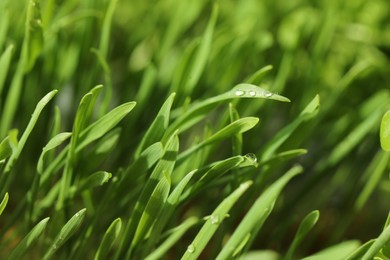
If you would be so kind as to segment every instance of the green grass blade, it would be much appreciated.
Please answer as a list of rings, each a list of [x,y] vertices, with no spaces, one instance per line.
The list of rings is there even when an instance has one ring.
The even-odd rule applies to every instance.
[[[60,133],[53,137],[47,144],[43,149],[38,161],[37,166],[37,172],[41,174],[43,173],[44,162],[44,158],[47,152],[59,146],[60,145],[70,137],[71,137],[72,133],[68,132],[63,132],[65,133]]]
[[[170,189],[171,184],[169,175],[162,178],[158,184],[151,195],[149,200],[145,207],[144,211],[139,221],[139,223],[135,233],[134,238],[131,245],[132,248],[136,247],[140,242],[146,236],[148,231],[153,227],[153,223],[158,220],[161,211],[168,197]]]
[[[49,218],[45,218],[38,223],[23,239],[11,253],[8,258],[9,259],[22,259],[23,255],[25,255],[27,251],[39,237],[44,231],[49,220]]]
[[[0,95],[1,95],[4,85],[4,84],[8,71],[12,56],[14,48],[14,45],[10,44],[8,47],[3,53],[0,57]]]
[[[101,186],[105,183],[107,183],[112,176],[112,174],[108,172],[104,171],[99,171],[92,174],[85,179],[80,182],[77,187],[76,193],[80,193],[86,190],[92,189],[92,188],[96,187]]]
[[[388,165],[390,157],[390,154],[387,152],[380,151],[375,157],[372,162],[372,163],[367,169],[368,180],[365,180],[365,185],[361,192],[357,198],[355,203],[354,208],[356,212],[362,209],[366,203],[370,196],[378,185]]]
[[[192,147],[180,154],[178,158],[178,162],[182,161],[199,149],[205,146],[224,139],[234,136],[234,135],[243,133],[253,128],[259,121],[259,119],[255,117],[245,117],[247,118],[242,118],[235,121],[231,123],[214,134],[202,142]]]
[[[347,257],[346,256],[345,260],[360,260],[362,259],[364,255],[372,245],[375,241],[374,239],[371,240],[362,245],[358,248],[351,254]]]
[[[261,165],[276,165],[281,163],[284,161],[303,155],[307,154],[308,150],[304,149],[292,149],[294,150],[290,150],[278,153],[270,157],[268,160],[264,161],[261,162]]]
[[[318,111],[320,103],[319,95],[316,95],[312,101],[311,101],[294,121],[277,133],[265,146],[261,155],[261,162],[268,160],[273,156],[276,151],[292,134],[298,127],[301,123],[315,115]]]
[[[263,223],[263,220],[260,224],[259,221],[262,215],[266,215],[270,213],[270,208],[272,208],[275,201],[284,187],[291,179],[302,171],[302,167],[296,166],[291,169],[283,176],[271,185],[255,202],[251,208],[245,216],[228,241],[224,246],[220,253],[218,254],[217,259],[227,259],[232,257],[236,249],[248,234],[253,233],[254,229],[259,229]]]
[[[293,256],[295,251],[298,246],[311,230],[317,222],[320,214],[318,210],[315,210],[310,213],[303,219],[293,240],[284,258],[282,259],[288,260],[292,259]]]
[[[373,259],[376,254],[389,243],[390,239],[390,225],[383,230],[383,231],[374,242],[367,251],[362,258],[362,260],[369,260]]]
[[[1,215],[5,208],[8,202],[9,196],[8,192],[6,192],[3,199],[0,204],[0,215]]]
[[[114,127],[134,108],[136,104],[135,102],[129,102],[121,105],[117,107],[112,110],[82,131],[80,135],[80,141],[78,145],[77,150],[81,150],[82,149],[89,144],[99,138],[105,134]]]
[[[122,222],[120,218],[116,218],[111,224],[105,233],[101,243],[98,249],[94,258],[96,260],[102,260],[107,259],[109,252],[119,235],[121,230]]]
[[[118,0],[112,0],[114,1],[109,1],[108,7],[106,12],[105,15],[102,28],[102,31],[99,44],[99,49],[103,57],[107,58],[109,46],[110,35],[112,20],[113,16]]]
[[[15,162],[19,157],[34,127],[37,122],[41,112],[44,108],[51,100],[56,94],[58,90],[53,90],[43,97],[38,103],[26,128],[21,137],[18,143],[17,147],[10,157],[6,165],[2,176],[0,182],[1,187],[1,192],[0,194],[4,194],[5,190],[9,184],[7,180],[10,172]]]
[[[59,233],[54,240],[49,248],[46,252],[43,258],[45,260],[51,258],[54,254],[69,238],[75,234],[80,227],[83,221],[86,214],[86,209],[82,209],[75,214],[62,228]]]
[[[338,244],[331,247],[325,249],[311,256],[303,258],[302,260],[327,260],[331,259],[338,260],[343,260],[355,250],[359,247],[360,244],[361,243],[355,240],[350,240],[348,241],[342,242]]]
[[[11,145],[9,141],[9,136],[5,137],[0,144],[0,161],[4,160],[12,154],[12,149]]]
[[[269,71],[273,69],[273,67],[272,65],[268,65],[266,66],[261,68],[252,75],[243,81],[246,83],[255,85],[261,83],[261,82],[266,74],[267,75]]]
[[[205,223],[200,230],[193,241],[188,247],[186,251],[182,257],[182,259],[197,259],[222,222],[226,217],[228,215],[231,208],[242,195],[251,185],[253,181],[247,181],[249,182],[242,183],[233,193],[223,200],[208,218]]]
[[[165,241],[157,248],[147,256],[146,255],[145,260],[155,260],[162,259],[165,253],[177,243],[186,233],[190,228],[199,222],[198,218],[194,217],[192,217],[187,219],[179,226],[170,231],[171,235],[167,238],[163,240]]]
[[[390,151],[390,111],[387,111],[382,118],[380,129],[380,141],[382,149],[386,151]]]
[[[168,126],[170,117],[170,113],[173,102],[176,94],[172,93],[164,103],[161,108],[154,120],[142,139],[135,153],[135,157],[138,158],[140,153],[147,147],[156,142],[160,141],[164,134],[164,133]]]

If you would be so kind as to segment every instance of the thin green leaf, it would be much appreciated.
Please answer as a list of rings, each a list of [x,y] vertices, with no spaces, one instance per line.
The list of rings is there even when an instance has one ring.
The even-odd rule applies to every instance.
[[[171,108],[176,94],[172,93],[164,103],[161,108],[154,120],[142,139],[135,153],[135,157],[138,158],[140,153],[147,147],[156,142],[160,141],[164,134],[164,133],[168,126],[169,122]]]
[[[95,187],[101,186],[105,183],[109,181],[109,180],[112,176],[112,174],[108,172],[104,171],[99,171],[92,174],[85,179],[81,181],[77,188],[76,193],[80,193],[83,191],[91,189]]]
[[[135,102],[129,102],[121,105],[115,108],[109,112],[92,124],[82,131],[80,135],[80,141],[76,150],[80,150],[95,140],[99,138],[105,134],[114,127],[134,108],[136,104]]]
[[[206,246],[209,241],[216,231],[219,226],[226,217],[232,207],[236,202],[242,195],[251,185],[252,181],[247,182],[243,183],[230,195],[222,201],[209,217],[196,236],[192,243],[188,247],[186,251],[182,257],[182,259],[197,259]]]
[[[12,260],[13,259],[21,259],[25,255],[27,251],[39,237],[44,231],[49,220],[49,218],[44,218],[46,219],[41,220],[23,239],[18,245],[11,253],[8,258],[8,259]]]
[[[195,217],[192,217],[187,219],[179,226],[170,231],[171,235],[168,238],[164,239],[164,241],[161,245],[145,258],[145,260],[157,260],[163,258],[164,254],[177,243],[190,228],[199,222],[199,219]]]
[[[116,218],[111,224],[105,233],[105,234],[99,247],[94,258],[96,260],[100,260],[107,259],[109,252],[119,235],[121,229],[122,223],[120,218]]]
[[[237,134],[243,133],[253,128],[259,121],[259,119],[255,117],[245,117],[247,118],[242,118],[235,121],[226,126],[205,140],[180,154],[178,158],[178,162],[182,161],[199,149],[205,146],[213,143],[227,138]]]
[[[268,65],[264,67],[263,67],[258,70],[252,75],[251,76],[244,80],[244,82],[250,84],[255,84],[253,85],[259,84],[267,73],[273,69],[273,67],[272,65]]]
[[[5,208],[8,202],[9,196],[8,192],[6,192],[3,199],[0,204],[0,215],[1,215]]]
[[[158,220],[161,211],[168,197],[171,185],[169,175],[166,175],[166,177],[163,177],[157,185],[150,197],[150,198],[139,221],[139,223],[135,233],[134,238],[131,245],[132,248],[136,247],[142,239],[146,236],[147,232],[151,229],[154,222]]]
[[[60,133],[53,137],[47,144],[43,149],[38,161],[37,166],[37,170],[39,174],[43,173],[44,158],[46,153],[51,150],[57,147],[63,143],[65,141],[73,134],[69,132],[63,132],[65,133]]]
[[[227,259],[232,257],[235,250],[247,235],[251,233],[254,235],[253,232],[256,228],[258,230],[262,225],[264,223],[265,219],[259,223],[259,219],[260,219],[265,215],[269,215],[275,201],[284,187],[291,179],[302,171],[302,167],[296,166],[290,170],[283,176],[271,185],[255,202],[251,208],[245,216],[228,241],[224,246],[220,253],[218,254],[217,259]]]
[[[62,228],[60,232],[56,237],[44,256],[43,258],[44,260],[48,259],[54,255],[54,254],[68,239],[75,234],[80,227],[83,221],[86,214],[86,209],[82,209],[75,214]]]
[[[374,239],[371,240],[362,245],[358,248],[351,254],[347,257],[346,256],[345,260],[360,260],[362,259],[364,255],[372,245],[375,241]]]
[[[360,243],[359,241],[354,240],[350,240],[348,241],[342,242],[338,244],[331,247],[325,249],[311,256],[303,258],[302,260],[327,260],[331,259],[336,260],[343,260],[350,254],[359,247]]]
[[[306,154],[307,154],[308,151],[305,149],[292,149],[294,150],[285,151],[274,155],[267,160],[261,162],[261,165],[268,165],[277,164],[290,159],[293,158]]]
[[[390,226],[389,226],[385,228],[375,241],[367,251],[362,258],[362,260],[369,260],[373,259],[376,254],[384,247],[389,243],[390,239]]]
[[[293,240],[284,258],[286,260],[291,260],[297,247],[311,230],[317,222],[319,218],[319,214],[320,215],[318,210],[315,210],[310,213],[303,219]]]
[[[11,155],[12,153],[12,148],[9,142],[9,136],[5,137],[0,144],[0,161],[5,159]]]
[[[380,141],[382,149],[386,151],[390,151],[390,111],[387,111],[382,118],[380,129]]]
[[[4,85],[5,80],[8,72],[9,67],[13,52],[14,48],[14,45],[10,44],[8,47],[0,57],[0,95],[1,95]]]

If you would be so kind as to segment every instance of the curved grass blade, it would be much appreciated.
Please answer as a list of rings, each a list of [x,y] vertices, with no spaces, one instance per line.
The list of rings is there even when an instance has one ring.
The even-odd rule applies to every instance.
[[[360,260],[362,259],[364,255],[372,245],[375,241],[374,239],[371,240],[362,245],[353,252],[352,254],[345,258],[345,260]]]
[[[11,253],[8,258],[9,259],[22,259],[23,255],[26,254],[27,251],[39,237],[44,231],[49,220],[49,218],[45,218],[38,223],[23,239],[18,245]]]
[[[390,111],[387,111],[382,118],[380,129],[380,140],[381,146],[384,151],[390,151]]]
[[[255,84],[253,85],[259,84],[266,74],[273,69],[273,66],[271,65],[266,65],[268,66],[263,67],[258,70],[252,75],[243,81],[246,83],[251,84]]]
[[[12,149],[11,145],[9,141],[9,136],[5,137],[0,144],[0,161],[4,160],[12,154]]]
[[[122,222],[120,218],[116,218],[111,224],[107,230],[98,249],[94,258],[96,260],[102,260],[107,259],[110,250],[118,237],[120,233]]]
[[[9,174],[15,162],[19,157],[35,125],[39,118],[40,114],[44,108],[51,100],[55,96],[58,91],[54,90],[44,96],[38,103],[26,128],[21,137],[18,143],[16,148],[11,155],[7,163],[6,163],[4,171],[0,179],[1,190],[0,194],[4,194],[5,191],[10,183],[9,182]]]
[[[199,222],[199,219],[195,217],[192,217],[187,219],[179,226],[168,232],[172,234],[166,239],[164,239],[164,241],[160,246],[147,256],[146,255],[145,260],[155,260],[162,259],[165,253],[178,242],[181,237],[187,232],[187,230]]]
[[[208,218],[206,222],[198,233],[193,241],[188,247],[186,251],[182,257],[182,259],[197,259],[206,246],[209,241],[216,231],[221,223],[228,214],[231,208],[242,195],[251,185],[252,181],[247,182],[243,183],[230,195],[222,201],[219,205]]]
[[[86,213],[86,209],[84,208],[76,213],[62,228],[60,232],[54,240],[52,244],[47,251],[43,258],[44,260],[48,259],[53,256],[53,255],[69,238],[75,234],[80,227],[84,219]]]
[[[3,199],[0,204],[0,215],[1,215],[5,208],[8,202],[9,196],[8,192],[6,192]]]
[[[291,260],[297,247],[311,230],[318,220],[320,215],[318,210],[315,210],[308,214],[302,221],[294,238],[284,258],[286,260]]]
[[[308,151],[305,149],[294,149],[292,150],[281,152],[270,157],[268,160],[264,161],[261,162],[261,165],[267,165],[278,164],[282,162],[302,155],[307,154]]]
[[[99,171],[94,173],[89,176],[84,180],[80,182],[75,193],[80,193],[83,191],[91,189],[98,186],[102,186],[104,183],[108,182],[112,175],[111,173],[104,171]]]
[[[208,138],[202,142],[194,146],[193,146],[179,155],[178,159],[178,163],[181,162],[193,153],[199,149],[205,146],[210,144],[232,136],[238,134],[243,133],[253,128],[259,121],[259,119],[255,117],[245,117],[247,118],[242,118],[235,121],[226,126]]]
[[[390,225],[383,230],[383,231],[374,242],[367,251],[362,258],[362,260],[369,260],[373,259],[376,254],[384,247],[389,243],[390,239]]]
[[[331,259],[336,260],[344,260],[346,256],[347,256],[352,252],[358,248],[360,244],[360,242],[355,240],[351,240],[343,242],[342,242],[338,244],[321,251],[311,256],[301,259],[304,260],[327,260]]]
[[[51,139],[43,149],[38,161],[37,166],[37,172],[40,174],[44,173],[43,172],[44,158],[46,153],[51,150],[59,146],[60,145],[70,137],[71,137],[72,133],[70,132],[64,132],[58,134]]]
[[[302,172],[302,166],[296,166],[291,169],[283,176],[276,181],[268,188],[264,192],[255,202],[243,219],[221,251],[218,255],[216,259],[219,260],[224,259],[228,259],[232,257],[236,249],[248,234],[251,234],[251,236],[255,236],[258,233],[253,231],[259,231],[265,220],[260,222],[259,223],[259,219],[262,219],[262,216],[268,216],[279,194],[286,184],[295,176]]]
[[[164,103],[161,108],[154,120],[142,139],[135,153],[135,158],[138,158],[141,152],[147,147],[156,142],[160,141],[164,134],[164,133],[168,126],[169,122],[171,108],[176,94],[172,93]]]

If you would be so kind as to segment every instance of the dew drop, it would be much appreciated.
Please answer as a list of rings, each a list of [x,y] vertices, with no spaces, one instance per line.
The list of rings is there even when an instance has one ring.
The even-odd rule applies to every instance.
[[[246,93],[242,90],[236,90],[235,93],[236,96],[242,96]]]
[[[195,247],[191,244],[187,247],[187,251],[190,253],[194,253],[195,251]]]
[[[254,162],[257,162],[257,158],[255,154],[251,153],[249,153],[245,155],[246,158]]]
[[[266,97],[271,97],[273,94],[274,93],[268,92],[263,95]]]
[[[213,224],[218,224],[219,222],[219,216],[215,215],[212,215],[210,219],[212,225]]]
[[[249,91],[249,95],[253,97],[256,96],[256,92],[254,90],[250,90],[252,91]]]
[[[78,217],[79,215],[79,213],[76,213],[75,216]]]

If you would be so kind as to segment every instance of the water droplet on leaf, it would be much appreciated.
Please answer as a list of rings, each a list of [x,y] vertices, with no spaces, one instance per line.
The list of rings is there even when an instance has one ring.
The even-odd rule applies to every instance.
[[[250,90],[252,91],[249,91],[249,95],[253,97],[256,96],[256,92],[254,90]]]
[[[242,90],[236,90],[235,93],[236,96],[241,96],[245,94],[246,93]]]
[[[191,244],[187,247],[187,251],[190,253],[194,253],[195,251],[195,247]]]
[[[254,162],[257,162],[257,158],[255,154],[251,153],[249,153],[245,155],[246,158]]]
[[[263,95],[266,97],[271,97],[273,94],[274,93],[268,92]]]

